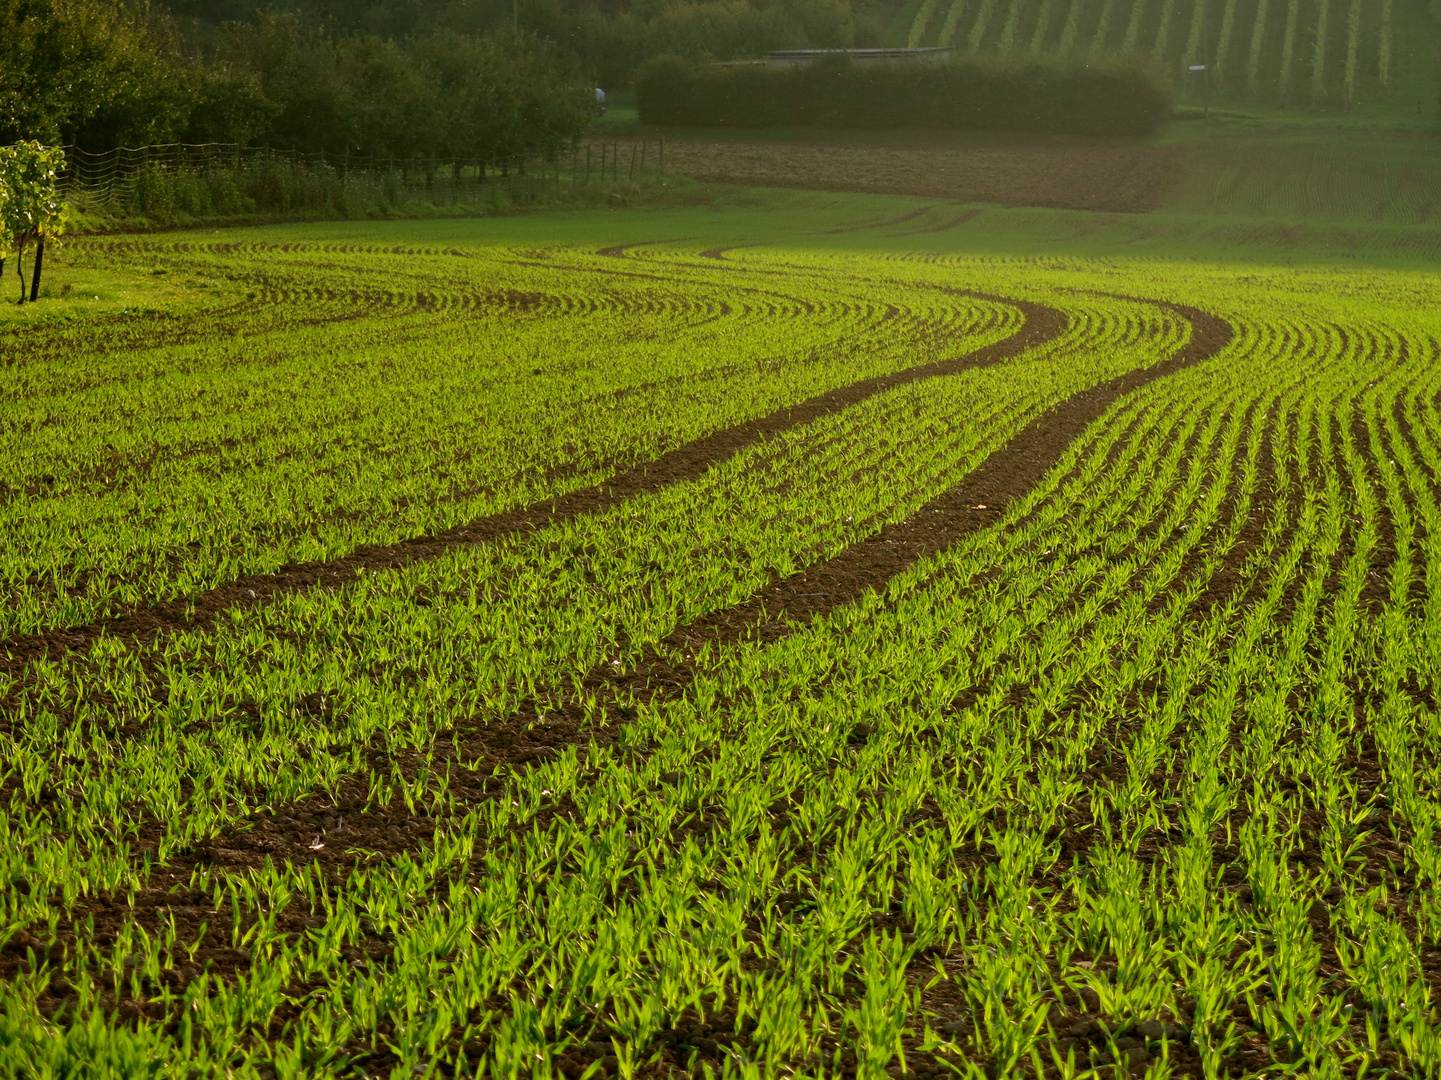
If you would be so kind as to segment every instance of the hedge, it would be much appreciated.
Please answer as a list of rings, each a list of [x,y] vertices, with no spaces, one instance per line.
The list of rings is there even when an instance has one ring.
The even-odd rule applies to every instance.
[[[1154,132],[1170,115],[1170,96],[1155,78],[1138,66],[1069,66],[1041,61],[1006,67],[974,62],[917,67],[859,67],[842,57],[828,57],[806,69],[770,69],[758,64],[690,66],[668,57],[644,66],[637,79],[640,119],[650,124],[721,127],[811,126],[865,128],[917,127],[957,130],[992,130],[1110,135],[1142,135]]]

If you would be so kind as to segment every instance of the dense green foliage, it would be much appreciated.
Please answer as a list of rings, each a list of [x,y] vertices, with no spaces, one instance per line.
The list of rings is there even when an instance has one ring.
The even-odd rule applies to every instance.
[[[1441,78],[1437,21],[1430,0],[910,0],[683,0],[659,5],[628,0],[359,0],[285,0],[269,6],[245,0],[13,0],[0,8],[0,143],[28,137],[101,149],[168,141],[259,141],[270,145],[387,154],[503,154],[538,145],[554,146],[580,129],[587,107],[570,89],[584,86],[627,87],[643,63],[670,54],[690,63],[758,57],[775,48],[949,44],[961,58],[992,58],[1014,65],[1043,54],[1077,66],[1107,56],[1145,56],[1184,99],[1200,99],[1204,79],[1187,68],[1205,60],[1214,99],[1241,104],[1433,114]]]
[[[262,132],[273,105],[263,97],[253,77],[221,66],[185,62],[166,30],[165,21],[143,10],[97,0],[14,0],[0,6],[0,144],[33,138],[52,144],[71,142],[101,150],[118,145],[140,145],[182,137],[193,140],[247,140]]]
[[[1080,1077],[1120,1057],[1165,1076],[1436,1074],[1441,1022],[1429,983],[1441,939],[1437,588],[1441,578],[1441,328],[1432,271],[957,254],[955,235],[888,238],[895,212],[807,223],[818,239],[721,252],[758,225],[716,216],[378,226],[86,240],[72,254],[88,272],[146,263],[215,288],[190,312],[28,328],[0,402],[5,636],[59,629],[273,569],[454,527],[601,481],[699,436],[870,376],[964,353],[1016,332],[1026,300],[1063,312],[1062,330],[994,366],[916,382],[744,446],[695,477],[555,524],[420,552],[412,562],[223,605],[213,623],[13,644],[2,671],[0,1074],[11,1075],[579,1077],[592,1061],[611,1074],[858,1078],[943,1075]],[[1195,303],[1235,327],[1229,346],[1116,399],[1037,481],[944,549],[827,614],[702,650],[671,636],[907,519],[1037,422],[1123,372],[1155,369],[1193,338],[1193,319],[1157,301]],[[684,235],[616,258],[595,248]]]
[[[42,277],[43,257],[46,240],[60,235],[64,230],[68,210],[59,190],[59,177],[64,164],[64,155],[60,149],[28,141],[9,146],[0,146],[0,270],[4,269],[5,253],[13,246],[17,257],[17,271],[21,284],[20,300],[38,298]],[[26,283],[23,273],[23,257],[27,248],[33,246],[37,252],[31,281]]]
[[[725,59],[757,55],[778,48],[878,45],[901,0],[674,0],[663,4],[617,0],[594,3],[583,0],[281,0],[270,8],[295,15],[308,25],[396,39],[425,36],[440,31],[487,32],[512,25],[557,42],[581,58],[584,67],[603,87],[618,88],[628,85],[638,65],[670,51],[691,59]],[[255,0],[168,0],[168,6],[195,26],[202,37],[223,37],[222,23],[252,20]]]
[[[65,162],[61,149],[29,141],[0,147],[0,225],[13,242],[23,245],[33,242],[40,236],[57,235],[64,229],[65,207],[59,188],[59,175]]]
[[[277,107],[261,138],[267,145],[401,157],[431,155],[442,158],[510,155],[556,149],[580,132],[593,114],[594,98],[583,72],[551,43],[530,37],[474,35],[445,30],[403,41],[362,34],[337,35],[310,27],[297,18],[262,14],[253,23],[231,25],[215,54],[236,68],[254,73],[263,94]]]
[[[1432,116],[1441,84],[1441,33],[1433,0],[895,0],[687,0],[659,5],[631,0],[343,0],[283,0],[277,7],[313,23],[397,38],[445,29],[489,29],[508,24],[514,10],[521,26],[565,45],[607,86],[625,84],[642,62],[670,52],[690,61],[752,58],[777,48],[947,44],[964,57],[1057,54],[1068,60],[1141,54],[1155,62],[1186,96],[1200,98],[1203,80],[1187,68],[1203,61],[1211,63],[1211,90],[1217,99],[1239,104],[1415,113],[1418,102]],[[212,29],[224,19],[249,20],[254,0],[169,0],[170,7]]]
[[[953,64],[910,67],[866,67],[839,60],[822,62],[800,70],[773,69],[758,65],[688,67],[678,60],[662,58],[644,67],[637,80],[641,120],[658,124],[747,127],[803,125],[892,129],[909,126],[956,130],[998,130],[1111,135],[1151,134],[1169,117],[1170,105],[1166,92],[1140,68],[1065,67],[1039,62],[1021,65]]]
[[[259,13],[246,22],[229,24],[207,43],[185,43],[176,24],[159,10],[85,0],[17,0],[0,8],[0,143],[22,138],[74,143],[93,150],[161,142],[262,142],[272,146],[396,156],[481,157],[554,150],[579,134],[592,113],[593,99],[581,68],[554,44],[528,35],[490,35],[443,30],[401,41],[362,33],[337,33],[290,15]]]

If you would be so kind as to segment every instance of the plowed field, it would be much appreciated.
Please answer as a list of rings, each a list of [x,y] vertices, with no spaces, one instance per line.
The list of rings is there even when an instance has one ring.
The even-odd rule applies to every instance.
[[[118,311],[0,331],[0,997],[0,1076],[968,1077],[1433,1075],[1439,1071],[1441,689],[1441,317],[1434,274],[1403,270],[963,254],[907,237],[921,211],[832,218],[808,241],[764,246],[694,215],[595,217],[590,241],[543,222],[381,225],[83,240],[65,255],[77,274],[150,268],[207,290],[187,308]]]
[[[991,136],[962,139],[889,133],[881,137],[865,132],[825,132],[811,137],[827,141],[774,140],[749,141],[733,136],[722,141],[710,141],[691,131],[690,137],[668,140],[665,149],[667,170],[701,181],[824,190],[918,195],[959,201],[1141,213],[1161,206],[1181,175],[1184,157],[1178,149],[1129,145],[1116,140],[1076,140]]]

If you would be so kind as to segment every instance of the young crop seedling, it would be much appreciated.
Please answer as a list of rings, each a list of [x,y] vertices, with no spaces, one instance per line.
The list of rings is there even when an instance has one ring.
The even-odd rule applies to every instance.
[[[1435,591],[1441,579],[1441,331],[1421,272],[1254,266],[1245,275],[1199,261],[902,254],[845,239],[701,258],[697,241],[428,240],[400,224],[317,231],[89,238],[66,251],[76,265],[145,265],[236,284],[186,315],[33,326],[0,394],[0,571],[7,591],[0,670],[0,1075],[706,1077],[1168,1077],[1430,1075],[1441,1069],[1433,980],[1441,947]],[[1108,33],[1135,21],[1116,3]]]

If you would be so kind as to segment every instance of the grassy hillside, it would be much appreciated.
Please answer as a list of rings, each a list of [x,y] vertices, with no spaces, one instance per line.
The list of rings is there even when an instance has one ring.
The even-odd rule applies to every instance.
[[[923,0],[903,10],[894,35],[910,45],[949,45],[963,55],[1013,57],[1042,51],[1079,59],[1102,52],[1146,55],[1175,80],[1183,100],[1200,100],[1204,75],[1190,72],[1191,65],[1209,64],[1211,96],[1218,101],[1262,106],[1371,114],[1434,112],[1441,77],[1437,61],[1438,26],[1427,0]]]

